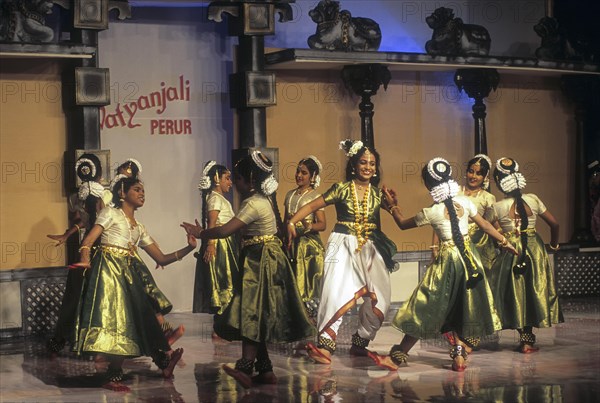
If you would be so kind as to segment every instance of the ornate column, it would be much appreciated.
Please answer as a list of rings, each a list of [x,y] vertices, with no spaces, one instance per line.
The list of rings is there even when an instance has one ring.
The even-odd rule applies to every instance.
[[[460,91],[464,90],[467,95],[475,101],[472,108],[473,112],[475,135],[475,145],[474,153],[477,154],[481,153],[488,154],[485,120],[486,114],[486,106],[483,101],[493,89],[495,91],[499,83],[500,77],[496,69],[458,69],[455,74],[454,79],[455,83]]]
[[[370,98],[376,94],[382,84],[385,91],[391,78],[391,74],[386,66],[377,64],[367,64],[365,65],[350,65],[346,66],[342,69],[341,76],[346,88],[352,91],[361,97],[361,101],[359,104],[359,115],[361,119],[361,139],[364,144],[369,147],[375,148],[373,124],[374,106]]]
[[[591,221],[589,191],[587,177],[586,151],[588,134],[590,127],[594,127],[590,120],[595,119],[597,125],[600,118],[600,110],[593,111],[593,105],[598,105],[594,99],[600,92],[600,78],[594,76],[578,75],[564,75],[561,81],[563,92],[575,103],[574,114],[576,128],[575,133],[575,179],[573,185],[573,232],[569,243],[586,246],[595,242],[591,230]]]
[[[221,22],[223,13],[229,14],[228,23],[229,35],[238,36],[239,44],[236,57],[236,72],[230,75],[229,90],[231,107],[237,109],[238,126],[239,150],[234,150],[234,162],[251,148],[261,148],[274,162],[278,159],[276,150],[266,150],[266,107],[276,105],[275,73],[264,71],[265,64],[264,49],[264,36],[275,34],[275,14],[280,13],[279,21],[284,22],[292,19],[292,10],[289,4],[296,0],[233,0],[231,1],[215,1],[210,3],[208,9],[208,19],[217,22]]]

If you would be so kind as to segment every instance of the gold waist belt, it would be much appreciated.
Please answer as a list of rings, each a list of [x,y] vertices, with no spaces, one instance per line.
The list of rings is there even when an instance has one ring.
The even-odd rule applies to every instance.
[[[377,229],[377,224],[373,223],[367,223],[365,224],[353,222],[339,221],[335,224],[340,224],[348,227],[352,229],[356,229],[358,227],[356,226],[361,227],[367,230],[370,230]]]
[[[120,246],[109,244],[101,244],[100,247],[102,251],[108,252],[115,255],[122,256],[132,256],[136,253],[134,249],[125,248]]]
[[[449,240],[445,241],[441,241],[441,247],[443,248],[452,247],[456,246],[454,241],[452,240]],[[467,246],[470,241],[470,236],[468,235],[463,235],[464,243]]]
[[[264,243],[275,240],[278,238],[274,235],[261,235],[259,236],[254,236],[251,238],[242,240],[242,247],[245,247],[258,244]]]
[[[508,236],[520,236],[521,233],[525,233],[530,236],[537,234],[535,228],[528,228],[522,231],[518,229],[515,229],[511,231],[504,233],[503,234],[503,235]]]

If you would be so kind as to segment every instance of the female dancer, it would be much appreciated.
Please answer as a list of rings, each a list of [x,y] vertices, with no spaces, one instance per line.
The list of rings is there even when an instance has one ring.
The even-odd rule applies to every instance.
[[[441,249],[438,256],[429,267],[423,278],[409,299],[400,309],[391,324],[405,334],[401,344],[392,346],[389,357],[380,357],[381,366],[392,369],[406,363],[409,351],[419,339],[437,337],[438,333],[452,332],[457,344],[451,348],[450,356],[453,360],[452,370],[464,372],[467,355],[479,343],[479,336],[493,333],[501,327],[499,318],[494,307],[492,294],[476,251],[470,250],[468,235],[468,222],[469,218],[510,252],[516,253],[515,248],[488,222],[479,215],[475,206],[466,196],[457,196],[459,186],[451,177],[451,167],[447,161],[441,158],[434,158],[423,168],[422,175],[425,185],[432,195],[435,204],[410,218],[404,218],[401,212],[393,190],[384,189],[386,205],[398,226],[403,230],[429,224],[433,227],[441,241]]]
[[[326,218],[322,208],[303,220],[296,222],[296,232],[298,236],[292,242],[292,256],[293,266],[299,291],[310,317],[316,316],[318,307],[320,282],[322,276],[324,257],[324,247],[318,232],[326,230]],[[302,206],[321,196],[316,190],[320,183],[321,164],[317,158],[311,155],[301,160],[297,166],[295,178],[298,187],[288,192],[285,198],[285,216],[288,223],[290,219]]]
[[[227,340],[242,339],[242,358],[236,361],[235,369],[223,364],[223,369],[246,389],[254,382],[272,384],[277,382],[267,349],[267,342],[291,342],[314,336],[314,330],[304,309],[289,262],[283,251],[277,232],[277,219],[278,211],[273,197],[278,185],[272,173],[273,163],[259,151],[255,150],[235,164],[234,184],[244,199],[236,216],[224,225],[202,231],[199,224],[182,223],[187,232],[203,239],[225,238],[238,231],[244,232],[240,262],[243,277],[241,287],[223,314],[215,316],[215,330],[219,336]],[[259,375],[251,377],[254,367]]]
[[[116,208],[106,207],[99,214],[93,227],[83,241],[80,249],[81,260],[76,266],[90,269],[86,277],[86,285],[79,304],[74,349],[78,353],[101,353],[106,355],[109,363],[105,388],[118,391],[129,391],[128,387],[121,383],[123,375],[122,364],[126,357],[151,356],[166,378],[171,377],[175,365],[183,353],[182,349],[172,350],[154,314],[159,310],[159,293],[149,293],[147,288],[151,281],[147,277],[149,272],[137,251],[138,246],[145,250],[162,267],[179,260],[196,248],[196,239],[188,235],[188,246],[166,255],[160,250],[143,225],[134,218],[135,211],[144,205],[145,199],[144,187],[138,178],[121,178],[115,184],[113,201]],[[90,263],[90,249],[99,237],[101,245],[94,253]]]
[[[536,339],[531,327],[547,327],[564,321],[556,292],[553,273],[542,239],[536,232],[535,227],[538,215],[550,226],[551,234],[550,249],[558,250],[559,225],[554,217],[536,195],[520,193],[527,183],[520,172],[517,162],[511,158],[501,158],[496,163],[494,178],[498,187],[507,197],[494,205],[494,211],[503,232],[510,241],[515,243],[519,252],[517,257],[502,252],[492,267],[490,281],[504,329],[517,329],[520,335],[519,351],[526,354],[539,350],[534,346]]]
[[[57,246],[63,244],[74,234],[78,234],[78,245],[83,240],[86,233],[95,223],[97,214],[104,206],[102,198],[105,189],[98,181],[102,175],[101,163],[96,155],[86,153],[79,157],[75,165],[76,174],[82,182],[77,192],[69,198],[69,209],[72,226],[61,235],[46,235],[51,239],[58,241]],[[84,269],[78,268],[69,270],[63,297],[54,334],[48,341],[48,348],[51,353],[56,353],[63,349],[72,332],[76,316],[76,311],[84,279]]]
[[[318,340],[316,345],[308,343],[308,354],[316,363],[329,364],[336,347],[336,337],[344,315],[354,306],[359,298],[363,298],[364,302],[359,309],[359,326],[352,338],[350,354],[360,356],[371,356],[371,352],[366,348],[381,326],[390,303],[391,293],[389,274],[395,267],[392,257],[396,252],[396,245],[384,235],[380,228],[380,218],[381,190],[376,187],[380,180],[379,155],[376,150],[365,147],[361,141],[344,140],[339,144],[349,158],[346,169],[346,181],[335,184],[321,196],[301,208],[289,221],[288,228],[289,243],[297,236],[296,224],[309,215],[328,205],[334,204],[337,212],[337,222],[328,240],[326,255],[332,257],[325,260],[322,283],[321,299],[317,319]]]
[[[234,288],[240,284],[240,274],[238,266],[238,245],[235,234],[226,238],[209,240],[203,243],[197,258],[193,312],[203,312],[221,314],[229,304],[235,292]],[[204,167],[199,186],[202,192],[202,226],[208,229],[223,225],[232,219],[234,215],[231,205],[224,195],[230,191],[232,184],[230,171],[224,165],[219,165],[214,161],[208,161]]]

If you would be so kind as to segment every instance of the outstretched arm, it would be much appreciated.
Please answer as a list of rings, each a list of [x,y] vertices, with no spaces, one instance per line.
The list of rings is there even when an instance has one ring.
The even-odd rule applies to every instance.
[[[203,230],[197,220],[195,220],[195,224],[185,222],[180,225],[185,229],[187,233],[203,240],[219,238],[225,238],[241,230],[246,227],[246,224],[238,218],[234,217],[230,221],[223,225],[209,229]]]
[[[398,204],[397,196],[395,191],[384,186],[383,185],[382,191],[384,199],[383,206],[391,214],[399,228],[405,230],[417,227],[415,217],[405,218],[402,213]]]
[[[144,247],[143,248],[157,264],[161,266],[165,266],[170,264],[176,261],[180,260],[196,248],[197,244],[196,238],[191,234],[186,234],[187,238],[188,245],[183,248],[171,253],[165,255],[161,250],[156,243],[153,243]]]

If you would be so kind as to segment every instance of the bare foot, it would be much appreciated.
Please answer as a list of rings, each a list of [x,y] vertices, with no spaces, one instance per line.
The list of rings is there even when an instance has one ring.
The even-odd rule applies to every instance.
[[[369,351],[368,356],[374,361],[376,365],[384,369],[391,371],[396,371],[399,367],[393,361],[389,355],[379,355],[378,353]]]
[[[235,379],[243,388],[248,389],[252,386],[252,379],[249,375],[242,371],[232,368],[223,363],[222,368],[227,374]]]
[[[179,348],[171,352],[170,359],[168,366],[164,369],[162,371],[164,379],[165,378],[171,378],[173,375],[174,369],[177,363],[181,358],[183,354],[183,348]]]
[[[306,345],[309,357],[319,364],[331,364],[331,354],[328,350],[320,348],[311,342]]]
[[[111,381],[104,384],[103,383],[102,388],[118,392],[130,392],[130,388],[123,384],[119,382],[115,382]]]
[[[169,345],[173,345],[176,341],[182,337],[185,331],[185,329],[183,325],[179,325],[177,328],[170,331],[166,334],[167,340],[169,344]]]

